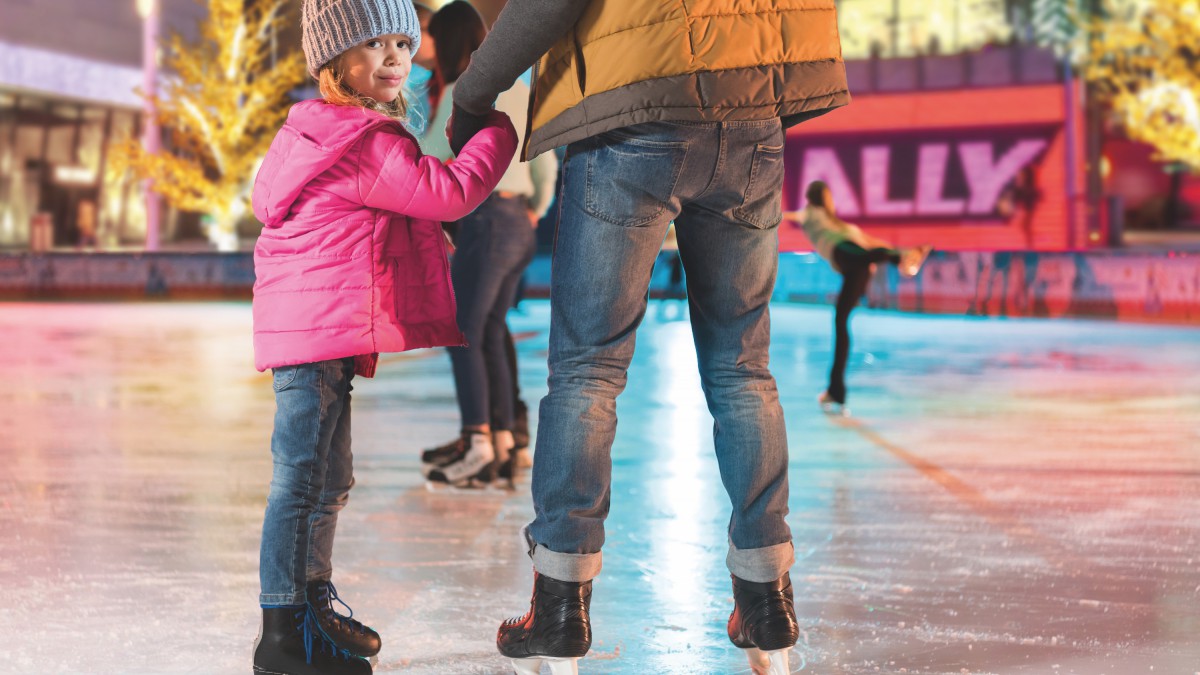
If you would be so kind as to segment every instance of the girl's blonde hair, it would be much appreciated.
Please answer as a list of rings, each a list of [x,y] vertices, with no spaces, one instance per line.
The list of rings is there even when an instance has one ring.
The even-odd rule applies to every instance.
[[[352,89],[344,83],[344,72],[340,55],[320,70],[318,81],[319,91],[326,102],[335,105],[364,107],[381,113],[393,119],[403,121],[407,116],[407,103],[404,98],[402,90],[392,102],[379,102]]]

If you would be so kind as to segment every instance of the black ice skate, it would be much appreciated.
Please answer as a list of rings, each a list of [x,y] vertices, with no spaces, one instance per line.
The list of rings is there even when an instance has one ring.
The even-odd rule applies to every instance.
[[[788,653],[797,640],[799,632],[789,574],[785,573],[781,578],[773,582],[763,583],[751,582],[732,576],[735,606],[727,626],[728,636],[734,645],[746,651],[753,672],[757,675],[785,675],[789,672]]]
[[[515,406],[514,424],[512,430],[515,442],[514,453],[518,453],[528,449],[531,440],[528,419],[528,408],[522,400],[517,399]]]
[[[516,475],[514,450],[515,446],[514,433],[508,430],[498,430],[493,432],[492,439],[495,456],[492,476],[494,480],[490,487],[510,491],[516,488],[514,480]]]
[[[591,631],[589,614],[592,583],[559,581],[535,572],[534,586],[530,610],[525,616],[510,619],[501,624],[497,636],[497,646],[501,654],[512,659],[513,665],[518,675],[535,675],[539,672],[543,661],[549,663],[552,675],[576,675],[578,671],[578,659],[587,653],[591,643]]]
[[[495,462],[495,453],[490,435],[482,432],[463,432],[461,444],[453,458],[447,463],[441,466],[426,466],[423,470],[431,490],[441,486],[450,486],[458,488],[470,488],[485,487],[495,479],[498,468]]]
[[[421,460],[427,469],[444,466],[452,462],[463,453],[463,438],[461,436],[449,442],[440,446],[424,450],[421,456]]]
[[[373,671],[369,662],[338,647],[322,633],[312,610],[308,605],[298,607],[264,608],[262,632],[256,642],[253,659],[253,672],[257,675],[371,675]]]
[[[901,259],[898,268],[902,276],[908,278],[916,277],[932,250],[931,246],[926,245],[904,250],[901,255]]]
[[[333,583],[326,581],[314,581],[307,584],[306,592],[309,604],[321,630],[336,646],[360,657],[372,657],[379,653],[381,646],[381,638],[376,631],[358,621],[353,619],[353,610],[339,597]],[[349,611],[349,617],[336,612],[332,605],[335,600]]]

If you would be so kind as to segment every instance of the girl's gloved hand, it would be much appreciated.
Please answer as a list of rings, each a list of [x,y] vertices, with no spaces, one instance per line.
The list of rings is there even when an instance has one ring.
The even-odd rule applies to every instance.
[[[458,105],[454,104],[452,114],[447,123],[446,135],[453,153],[457,156],[474,135],[487,126],[488,115],[476,115],[465,110]]]

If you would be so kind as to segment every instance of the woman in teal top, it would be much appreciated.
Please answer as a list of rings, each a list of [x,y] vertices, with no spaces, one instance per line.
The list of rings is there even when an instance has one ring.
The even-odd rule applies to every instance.
[[[895,264],[903,276],[912,277],[916,275],[931,250],[929,246],[898,250],[888,242],[863,232],[860,228],[837,217],[831,191],[823,181],[815,181],[806,189],[807,208],[800,212],[789,212],[784,216],[800,222],[815,251],[843,276],[843,282],[836,304],[834,357],[827,388],[818,399],[823,410],[829,414],[848,415],[849,411],[845,405],[847,396],[844,375],[850,348],[849,315],[865,294],[875,263]]]

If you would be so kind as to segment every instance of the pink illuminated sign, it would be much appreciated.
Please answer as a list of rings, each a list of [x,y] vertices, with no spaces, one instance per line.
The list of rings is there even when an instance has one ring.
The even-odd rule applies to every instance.
[[[788,140],[788,176],[798,176],[799,182],[787,187],[797,197],[811,181],[822,180],[830,185],[841,217],[874,222],[933,221],[996,220],[1001,196],[1024,172],[1036,170],[1058,129],[1050,126],[994,129],[931,130],[896,134],[840,134],[825,136],[800,136]]]

